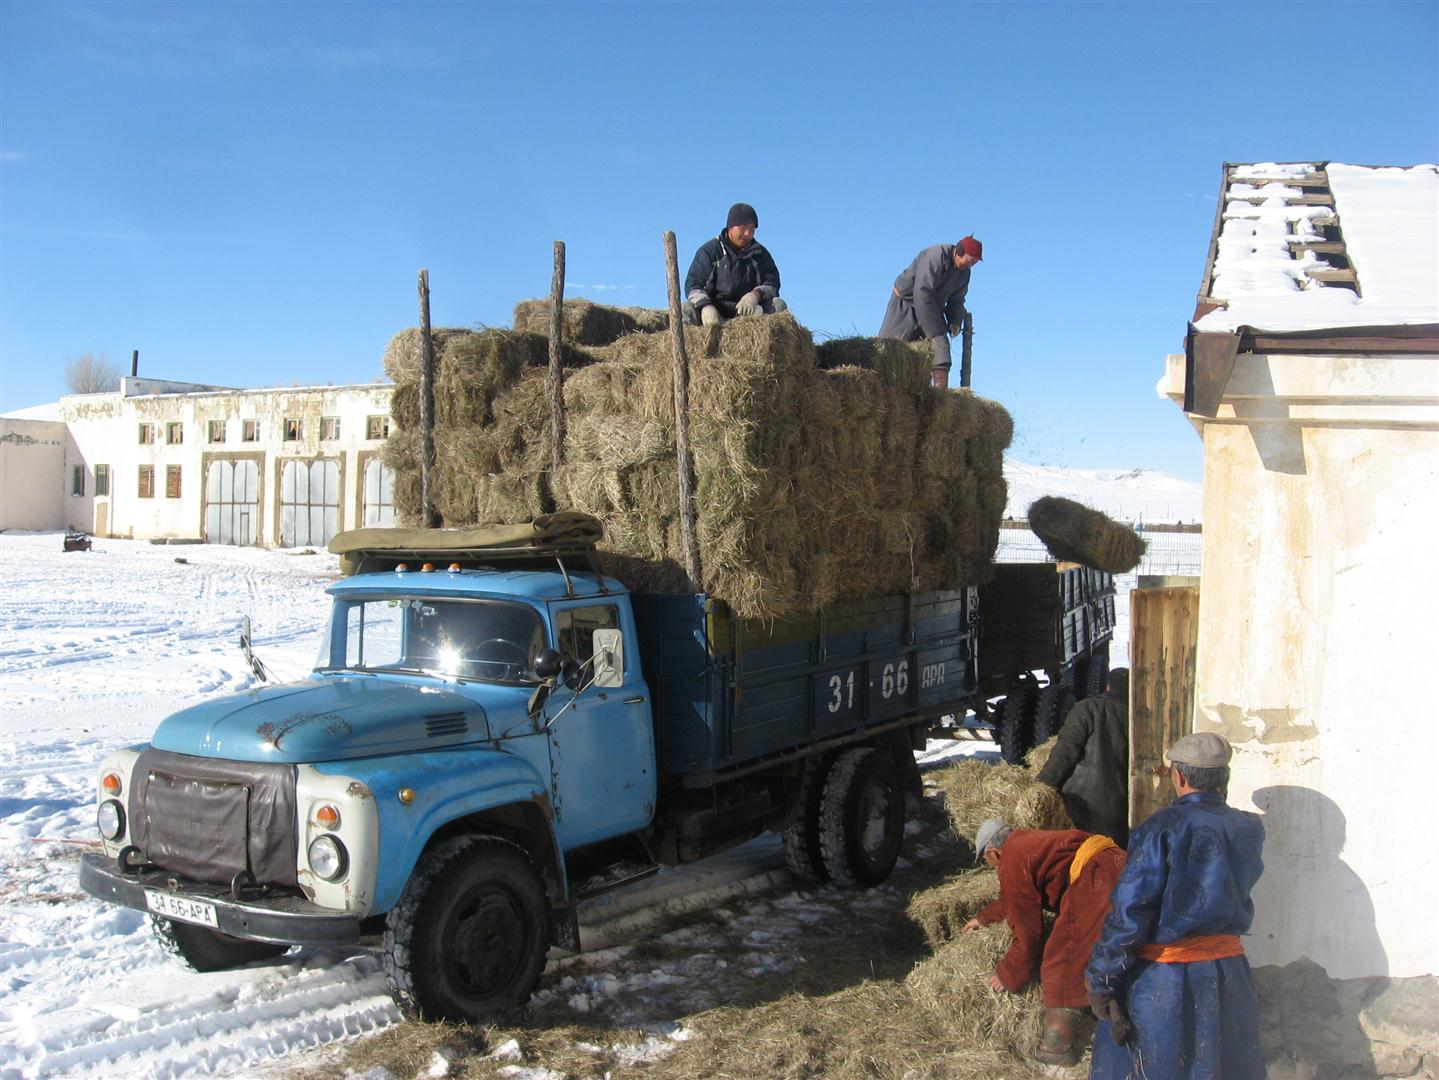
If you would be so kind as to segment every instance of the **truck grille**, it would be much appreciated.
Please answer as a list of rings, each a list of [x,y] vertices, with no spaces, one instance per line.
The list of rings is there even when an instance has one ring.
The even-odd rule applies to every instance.
[[[258,884],[296,886],[296,768],[292,765],[255,763],[201,758],[150,749],[141,753],[134,771],[129,803],[132,841],[152,864],[196,880],[225,885],[241,872],[249,872]]]

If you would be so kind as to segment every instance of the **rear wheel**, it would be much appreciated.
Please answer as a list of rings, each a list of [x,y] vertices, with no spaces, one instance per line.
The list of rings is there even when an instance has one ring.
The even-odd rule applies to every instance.
[[[526,1003],[543,971],[547,947],[548,908],[542,882],[525,852],[507,841],[486,837],[468,837],[446,842],[424,858],[398,904],[387,917],[384,965],[393,997],[407,1015],[429,1020],[480,1023]]]
[[[289,949],[288,945],[257,942],[230,936],[208,927],[150,915],[151,925],[155,938],[164,951],[192,970],[199,972],[211,972],[227,970],[249,963],[281,955]]]
[[[797,876],[808,881],[824,881],[829,879],[824,864],[820,840],[820,821],[828,759],[815,759],[808,763],[800,779],[799,806],[796,817],[782,833],[787,866]]]
[[[1075,703],[1075,695],[1072,689],[1057,682],[1051,682],[1040,692],[1034,716],[1032,740],[1034,746],[1038,746],[1057,735],[1065,719]]]
[[[1009,764],[1023,764],[1024,757],[1033,744],[1033,723],[1037,688],[1031,679],[1015,679],[1002,705],[996,729],[999,740],[1002,759]]]
[[[1101,650],[1095,651],[1091,656],[1086,667],[1084,688],[1086,696],[1093,696],[1103,693],[1107,687],[1109,668],[1109,654],[1107,645]]]
[[[860,747],[841,753],[824,782],[819,833],[823,866],[832,880],[844,886],[870,886],[883,881],[891,874],[902,845],[905,820],[905,798],[901,774],[891,755],[875,747]]]

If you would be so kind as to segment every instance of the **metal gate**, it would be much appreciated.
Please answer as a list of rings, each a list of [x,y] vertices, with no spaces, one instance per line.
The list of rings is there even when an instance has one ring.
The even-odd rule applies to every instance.
[[[386,527],[394,524],[395,514],[393,495],[394,473],[379,460],[373,459],[366,463],[364,476],[363,523],[364,527]]]
[[[206,476],[205,501],[205,539],[207,543],[248,546],[256,542],[256,524],[258,520],[258,464],[252,460],[219,460],[210,462]]]
[[[309,462],[292,460],[282,463],[280,499],[280,547],[323,546],[338,532],[340,516],[340,492],[338,462],[333,459],[322,459]]]

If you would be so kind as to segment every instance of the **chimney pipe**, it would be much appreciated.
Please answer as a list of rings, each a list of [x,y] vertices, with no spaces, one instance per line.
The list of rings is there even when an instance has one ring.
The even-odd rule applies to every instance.
[[[136,377],[138,374],[138,361],[139,351],[137,349],[132,351],[132,364],[131,377]]]

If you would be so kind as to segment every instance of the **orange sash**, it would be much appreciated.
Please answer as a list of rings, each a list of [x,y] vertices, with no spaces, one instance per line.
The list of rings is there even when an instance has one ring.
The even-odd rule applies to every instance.
[[[1101,835],[1092,835],[1082,842],[1073,859],[1069,871],[1069,882],[1072,886],[1078,879],[1083,868],[1094,856],[1107,849],[1117,847],[1116,843],[1109,837]]]
[[[1141,945],[1137,953],[1141,958],[1162,963],[1181,963],[1214,960],[1243,955],[1244,951],[1239,936],[1232,934],[1212,934],[1191,936],[1166,945],[1152,944]]]

